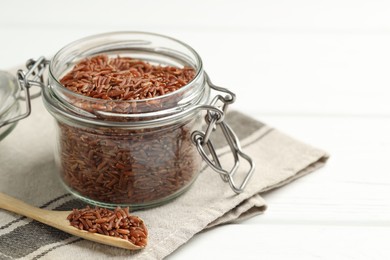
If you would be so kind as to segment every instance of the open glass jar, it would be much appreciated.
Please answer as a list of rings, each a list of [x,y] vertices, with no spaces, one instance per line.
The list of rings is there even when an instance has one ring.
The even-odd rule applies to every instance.
[[[228,125],[223,121],[228,105],[234,102],[235,96],[232,92],[212,84],[203,69],[201,58],[190,46],[169,37],[150,33],[136,32],[119,32],[96,35],[79,40],[66,46],[55,55],[50,62],[44,58],[28,62],[29,72],[19,74],[19,82],[22,89],[27,89],[34,85],[41,85],[43,100],[47,110],[56,118],[57,136],[55,158],[60,178],[67,190],[77,197],[90,203],[106,207],[129,206],[134,209],[152,207],[166,202],[185,192],[194,181],[199,173],[203,158],[209,166],[218,172],[224,181],[228,182],[234,191],[241,193],[253,173],[254,165],[251,159],[241,151],[238,139]],[[178,90],[161,96],[138,100],[107,100],[80,95],[66,88],[60,83],[60,79],[80,61],[101,54],[110,56],[127,56],[161,66],[190,67],[195,70],[195,77],[187,84]],[[221,166],[209,137],[217,126],[221,127],[233,154],[235,162],[233,168],[226,170]],[[239,185],[235,184],[233,177],[242,159],[249,161],[250,169]],[[43,83],[42,74],[48,65],[48,83]],[[215,90],[217,94],[211,99],[211,90]],[[201,131],[203,121],[206,121],[205,131]]]

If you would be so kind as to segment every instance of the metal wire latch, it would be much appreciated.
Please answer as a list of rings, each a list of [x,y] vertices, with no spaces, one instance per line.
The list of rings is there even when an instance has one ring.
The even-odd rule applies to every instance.
[[[206,79],[210,87],[211,88],[219,92],[225,93],[225,95],[216,95],[213,99],[210,105],[206,107],[207,113],[205,118],[207,126],[205,132],[201,131],[194,131],[192,134],[192,140],[201,156],[212,169],[220,174],[220,176],[224,182],[228,182],[233,191],[240,194],[245,188],[255,169],[255,165],[252,159],[242,151],[238,137],[236,135],[228,124],[224,120],[224,116],[226,115],[227,107],[235,101],[235,94],[224,88],[213,85],[206,74]],[[210,138],[212,132],[216,130],[217,127],[220,127],[228,143],[234,158],[234,166],[229,170],[223,169],[213,144]],[[250,168],[240,185],[235,183],[234,177],[240,165],[240,157],[249,163]],[[205,148],[206,146],[210,155],[207,155]],[[217,107],[219,102],[222,107]],[[213,109],[207,109],[208,107],[213,107]]]
[[[26,108],[24,113],[15,117],[2,122],[0,122],[0,127],[4,126],[28,117],[31,113],[31,99],[40,96],[41,90],[35,94],[31,95],[30,92],[30,86],[37,86],[42,88],[44,85],[43,74],[47,65],[49,64],[49,61],[44,58],[45,57],[41,57],[37,60],[33,60],[31,59],[27,61],[26,66],[28,70],[27,73],[22,70],[21,69],[17,71],[17,81],[19,86],[21,90],[25,91],[25,97],[19,97],[20,99],[25,100]]]

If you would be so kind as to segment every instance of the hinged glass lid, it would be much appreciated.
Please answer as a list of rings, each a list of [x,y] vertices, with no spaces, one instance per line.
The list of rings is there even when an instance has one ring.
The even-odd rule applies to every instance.
[[[7,123],[10,119],[14,118],[20,114],[20,108],[18,100],[20,93],[19,86],[16,79],[13,75],[9,73],[4,71],[0,71],[0,140],[2,140],[8,133],[12,131],[17,122],[14,122],[9,124]]]
[[[19,94],[19,89],[18,84],[15,77],[11,74],[7,72],[3,71],[0,71],[0,117],[2,120],[2,117],[9,108],[12,107],[17,100],[17,98]]]
[[[43,74],[49,62],[42,57],[37,60],[31,60],[27,61],[26,66],[28,70],[27,72],[20,70],[17,71],[17,77],[15,77],[11,74],[5,71],[0,71],[0,140],[4,138],[14,127],[18,121],[29,116],[31,112],[31,99],[40,96],[40,90],[43,86]],[[24,100],[25,108],[23,113],[20,112],[19,100]],[[30,86],[36,86],[40,87],[36,93],[30,94]],[[20,95],[23,90],[23,96]]]

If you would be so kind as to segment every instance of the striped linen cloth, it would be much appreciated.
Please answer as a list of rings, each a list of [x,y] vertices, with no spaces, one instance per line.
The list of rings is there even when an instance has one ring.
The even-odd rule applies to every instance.
[[[201,173],[188,192],[166,205],[134,213],[144,219],[149,231],[149,242],[146,248],[137,252],[120,249],[84,240],[54,229],[27,218],[0,209],[0,259],[74,259],[105,259],[109,257],[139,259],[161,259],[168,255],[185,243],[198,232],[217,225],[234,222],[260,214],[266,209],[266,203],[261,197],[261,193],[286,184],[323,166],[329,156],[323,151],[302,143],[266,125],[237,112],[231,112],[227,117],[228,122],[240,138],[242,147],[256,162],[256,170],[243,194],[235,195],[228,185],[220,180],[220,176],[204,164]],[[33,100],[33,111],[31,116],[19,123],[11,134],[0,142],[0,191],[34,205],[45,209],[62,210],[84,207],[85,204],[72,197],[61,185],[55,172],[53,149],[55,137],[53,119],[44,108],[41,99]],[[215,134],[222,165],[232,163],[228,147],[221,144],[222,140],[221,135]]]

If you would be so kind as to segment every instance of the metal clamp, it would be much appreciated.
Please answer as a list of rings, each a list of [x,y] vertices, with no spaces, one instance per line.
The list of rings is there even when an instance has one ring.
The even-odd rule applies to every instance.
[[[41,90],[35,94],[31,95],[30,92],[30,86],[37,86],[41,88],[44,86],[43,74],[47,65],[49,64],[49,61],[44,58],[45,57],[41,57],[37,60],[31,59],[27,61],[26,66],[29,71],[26,72],[21,69],[17,71],[17,78],[18,84],[21,90],[25,91],[25,97],[17,97],[20,99],[25,101],[26,105],[26,111],[22,114],[15,117],[2,122],[0,122],[0,127],[7,125],[28,117],[31,113],[31,99],[38,97],[41,93]]]
[[[192,140],[201,156],[212,169],[220,174],[220,176],[224,182],[228,182],[233,191],[237,193],[242,193],[245,188],[255,169],[255,165],[252,159],[242,151],[238,138],[229,125],[223,120],[227,110],[227,107],[235,101],[235,94],[225,88],[214,86],[206,74],[206,79],[210,87],[215,90],[227,94],[224,96],[220,95],[216,95],[212,101],[210,106],[216,108],[211,110],[207,109],[207,113],[205,118],[207,125],[205,132],[199,131],[194,131],[192,134]],[[218,126],[220,127],[228,143],[234,158],[234,166],[229,170],[223,169],[213,144],[210,138],[212,132],[215,131]],[[249,163],[250,168],[240,185],[235,183],[234,177],[239,167],[241,157]],[[211,158],[207,154],[205,148],[206,146],[211,156]],[[221,108],[216,107],[218,102],[221,102]]]

